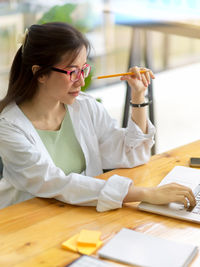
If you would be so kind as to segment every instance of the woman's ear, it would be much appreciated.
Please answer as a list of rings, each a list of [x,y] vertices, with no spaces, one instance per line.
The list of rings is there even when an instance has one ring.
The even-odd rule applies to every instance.
[[[32,68],[33,75],[35,75],[35,74],[40,68],[40,66],[38,65],[33,65]]]
[[[40,66],[38,65],[33,65],[32,68],[33,76],[40,68]],[[40,75],[38,78],[38,82],[42,83],[46,82],[45,81],[46,76],[44,75]]]

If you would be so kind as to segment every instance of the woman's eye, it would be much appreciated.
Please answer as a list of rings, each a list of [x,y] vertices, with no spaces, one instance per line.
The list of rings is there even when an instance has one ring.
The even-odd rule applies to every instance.
[[[70,74],[74,74],[78,72],[77,68],[76,70],[70,71]]]

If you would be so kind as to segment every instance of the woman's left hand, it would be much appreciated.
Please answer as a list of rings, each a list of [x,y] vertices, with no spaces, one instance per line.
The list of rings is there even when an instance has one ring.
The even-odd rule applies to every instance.
[[[129,84],[132,90],[132,94],[133,98],[135,96],[144,95],[145,92],[152,79],[156,78],[155,77],[152,71],[148,69],[144,68],[140,68],[136,66],[129,69],[129,72],[133,72],[135,74],[133,75],[129,75],[123,76],[122,75],[121,80],[126,80]],[[144,73],[140,73],[141,70],[145,70],[145,72]]]

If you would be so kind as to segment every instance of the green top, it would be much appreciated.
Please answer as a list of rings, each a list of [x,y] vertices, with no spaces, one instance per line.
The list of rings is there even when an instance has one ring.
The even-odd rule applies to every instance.
[[[74,131],[72,123],[69,113],[70,112],[66,112],[66,114],[59,130],[57,131],[42,130],[36,129],[39,135],[51,157],[56,166],[63,170],[66,175],[72,172],[76,173],[80,173],[84,171],[86,167],[84,154],[76,137]]]

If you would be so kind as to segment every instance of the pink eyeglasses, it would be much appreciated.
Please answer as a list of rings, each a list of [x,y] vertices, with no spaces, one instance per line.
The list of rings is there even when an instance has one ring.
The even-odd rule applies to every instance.
[[[75,82],[79,80],[80,78],[81,73],[84,79],[87,78],[91,70],[91,66],[88,64],[86,64],[82,69],[78,69],[78,68],[72,71],[69,71],[62,69],[54,67],[51,67],[52,70],[58,72],[66,74],[70,76],[70,80],[73,82]]]

